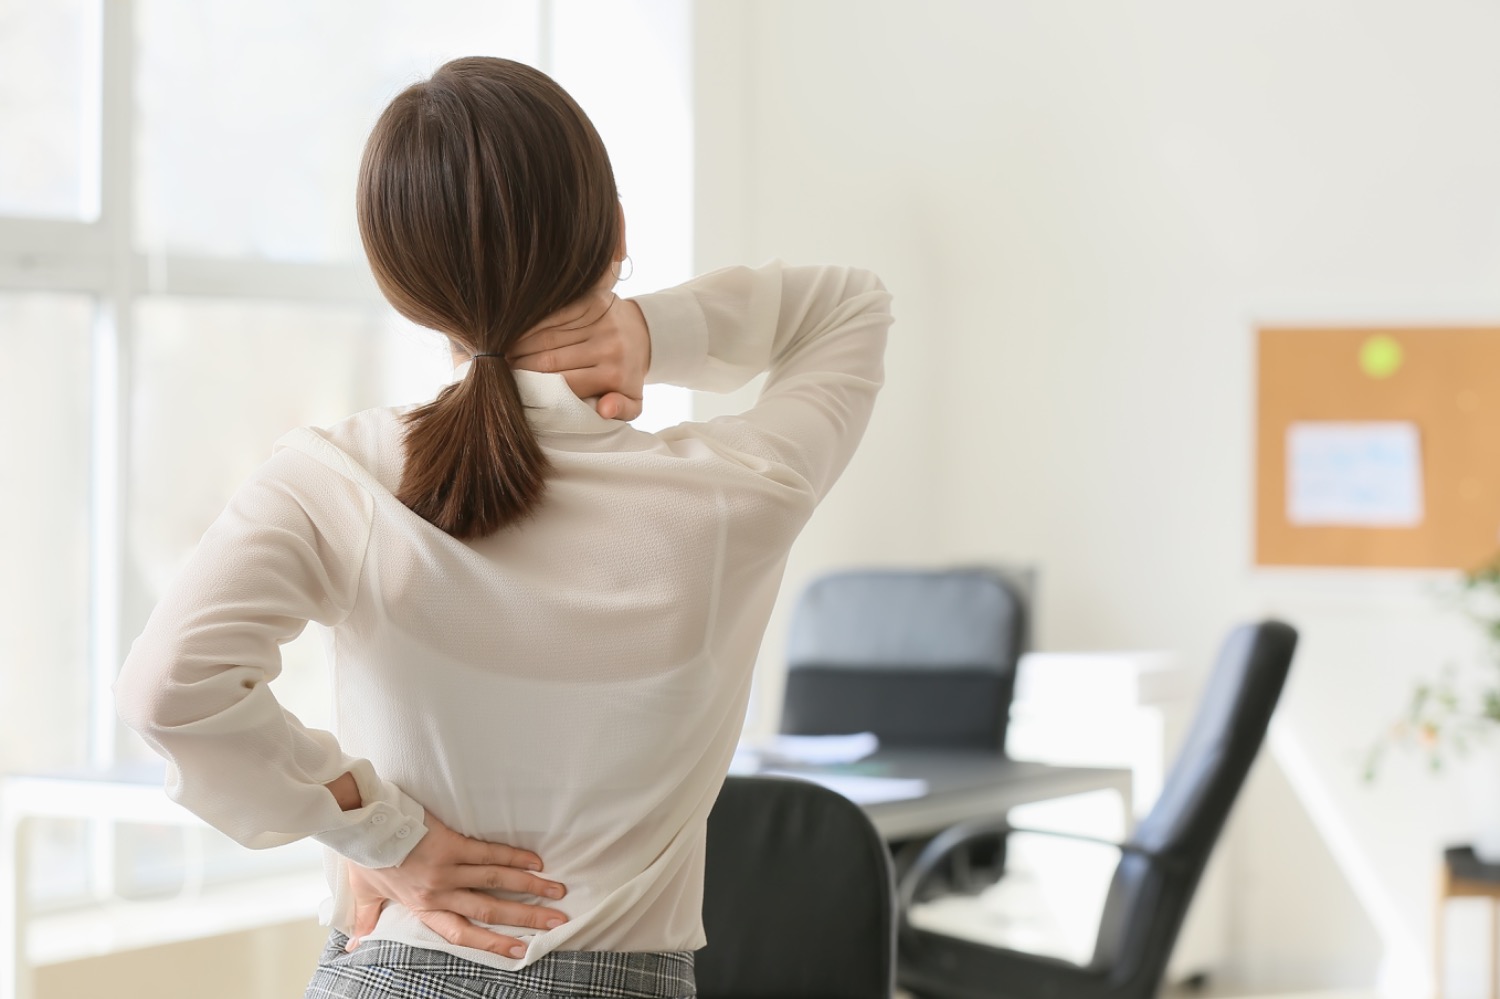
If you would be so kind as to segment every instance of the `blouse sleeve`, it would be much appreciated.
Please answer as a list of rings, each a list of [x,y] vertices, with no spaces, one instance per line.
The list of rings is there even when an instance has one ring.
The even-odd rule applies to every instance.
[[[426,832],[423,808],[393,784],[380,779],[368,761],[346,756],[331,733],[306,727],[280,705],[269,687],[281,670],[280,646],[299,635],[310,620],[332,627],[351,611],[373,515],[373,500],[363,488],[302,451],[281,449],[237,492],[153,612],[143,633],[135,642],[114,686],[118,712],[168,763],[168,795],[248,848],[267,848],[311,836],[363,867],[386,867],[400,863]],[[344,812],[324,784],[352,772],[363,807]]]
[[[757,268],[724,268],[677,287],[636,299],[646,317],[652,340],[651,380],[705,391],[731,391],[765,371],[769,375],[754,407],[735,417],[722,417],[705,425],[705,431],[729,446],[788,468],[807,482],[815,500],[823,497],[847,464],[865,428],[883,378],[883,354],[890,320],[890,296],[873,272],[841,267],[792,267],[776,262]]]

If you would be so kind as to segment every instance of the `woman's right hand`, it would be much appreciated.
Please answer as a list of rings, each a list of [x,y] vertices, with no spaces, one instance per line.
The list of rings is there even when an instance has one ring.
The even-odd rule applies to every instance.
[[[520,940],[477,926],[476,922],[551,929],[567,921],[566,913],[540,905],[497,899],[480,889],[494,889],[560,900],[566,893],[564,885],[535,875],[542,869],[542,859],[532,852],[466,837],[445,826],[428,812],[424,819],[428,831],[398,867],[366,868],[350,864],[349,876],[355,904],[355,925],[347,949],[352,951],[375,927],[386,901],[397,901],[413,912],[423,923],[451,944],[488,951],[504,957],[519,958],[526,954],[526,945]]]

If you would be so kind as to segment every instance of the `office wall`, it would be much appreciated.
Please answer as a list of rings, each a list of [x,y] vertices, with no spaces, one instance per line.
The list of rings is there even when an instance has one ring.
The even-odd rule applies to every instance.
[[[863,451],[798,546],[763,656],[756,725],[773,724],[786,603],[812,573],[829,565],[1022,559],[1042,568],[1039,640],[1048,648],[1163,647],[1205,663],[1228,624],[1269,612],[1296,622],[1305,637],[1273,742],[1240,806],[1232,831],[1234,973],[1250,986],[1381,984],[1417,995],[1425,988],[1433,865],[1439,845],[1466,832],[1457,789],[1398,759],[1372,788],[1358,781],[1360,759],[1418,675],[1472,655],[1473,638],[1432,596],[1442,574],[1254,571],[1251,562],[1253,327],[1258,321],[1495,321],[1500,315],[1500,38],[1500,5],[1474,2],[1143,0],[1133,3],[852,0],[707,0],[697,9],[697,265],[764,259],[851,261],[879,269],[896,296],[889,385]],[[1479,988],[1484,941],[1477,913],[1457,912],[1454,983]]]

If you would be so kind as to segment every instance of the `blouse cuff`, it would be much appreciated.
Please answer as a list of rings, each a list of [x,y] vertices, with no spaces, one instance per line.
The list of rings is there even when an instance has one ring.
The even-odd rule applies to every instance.
[[[692,388],[696,377],[701,373],[708,353],[708,336],[707,323],[700,305],[692,293],[680,287],[643,295],[633,299],[640,307],[648,325],[652,355],[646,382],[655,384],[662,383]]]
[[[358,761],[348,770],[354,775],[363,804],[360,808],[344,812],[348,824],[316,835],[315,839],[354,863],[367,868],[380,868],[396,866],[403,862],[427,831],[424,808],[393,783],[378,778],[368,761]]]

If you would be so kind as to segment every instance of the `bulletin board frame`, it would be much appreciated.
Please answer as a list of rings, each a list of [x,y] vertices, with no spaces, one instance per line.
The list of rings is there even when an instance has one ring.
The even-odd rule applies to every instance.
[[[1469,569],[1488,560],[1500,549],[1500,326],[1318,327],[1268,326],[1257,328],[1257,370],[1255,563],[1261,567],[1306,566],[1369,568]],[[1294,424],[1321,421],[1349,423],[1403,422],[1417,425],[1421,451],[1422,515],[1419,523],[1403,527],[1293,524],[1289,512],[1288,432]]]

